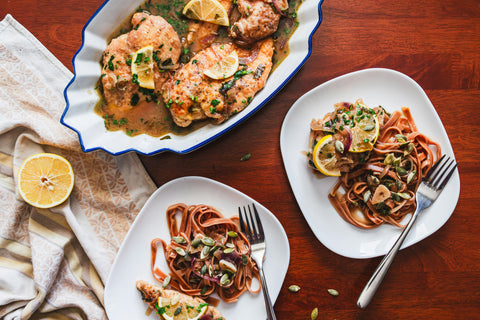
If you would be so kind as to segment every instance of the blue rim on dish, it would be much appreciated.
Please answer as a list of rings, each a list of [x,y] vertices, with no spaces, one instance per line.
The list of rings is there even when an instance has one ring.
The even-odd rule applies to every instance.
[[[64,89],[64,96],[66,104],[65,108],[61,116],[60,121],[63,125],[69,128],[77,133],[81,147],[84,152],[88,152],[98,150],[102,150],[113,155],[118,155],[133,151],[145,155],[151,155],[166,151],[168,151],[180,154],[186,154],[199,148],[218,138],[226,133],[249,118],[260,109],[278,93],[299,70],[310,56],[312,52],[312,39],[313,35],[321,24],[323,17],[321,7],[324,0],[319,0],[317,5],[318,15],[318,20],[308,36],[308,50],[302,60],[290,74],[284,79],[282,83],[275,88],[270,94],[253,109],[243,114],[241,118],[237,122],[233,123],[217,133],[189,147],[182,150],[177,150],[167,147],[160,148],[149,152],[144,152],[132,147],[116,152],[112,151],[100,146],[88,148],[86,147],[80,130],[66,123],[65,118],[70,108],[70,103],[68,95],[68,90],[77,78],[76,61],[77,57],[84,47],[85,43],[85,33],[87,28],[92,21],[109,2],[114,0],[106,0],[95,12],[89,19],[82,29],[82,44],[75,54],[72,59],[72,64],[74,71],[73,77]]]

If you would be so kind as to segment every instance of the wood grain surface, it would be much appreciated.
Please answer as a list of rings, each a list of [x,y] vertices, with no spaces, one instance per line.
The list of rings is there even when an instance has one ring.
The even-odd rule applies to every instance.
[[[175,178],[192,175],[204,176],[229,185],[254,198],[272,211],[284,226],[291,246],[290,266],[275,307],[278,320],[309,319],[312,308],[319,308],[319,319],[480,319],[480,192],[476,183],[480,181],[480,112],[480,0],[428,0],[418,1],[362,0],[325,0],[322,7],[323,21],[312,39],[313,51],[311,57],[284,89],[250,119],[227,134],[198,150],[186,155],[167,153],[141,158],[151,176],[159,186]],[[421,242],[400,252],[378,292],[365,311],[356,307],[356,300],[381,258],[359,260],[346,258],[331,252],[318,241],[307,224],[292,193],[282,161],[279,144],[281,124],[290,107],[303,94],[326,81],[346,73],[371,67],[381,67],[395,69],[411,77],[423,87],[436,109],[450,138],[459,166],[461,185],[460,199],[452,216],[440,230]],[[71,59],[82,43],[82,27],[102,3],[102,0],[63,1],[57,0],[1,0],[0,5],[0,18],[9,13],[35,35],[60,61],[73,71]],[[298,293],[290,293],[287,288],[293,283],[302,287]],[[332,297],[326,292],[330,287],[339,291],[339,297]],[[249,161],[239,160],[245,153],[252,153]]]

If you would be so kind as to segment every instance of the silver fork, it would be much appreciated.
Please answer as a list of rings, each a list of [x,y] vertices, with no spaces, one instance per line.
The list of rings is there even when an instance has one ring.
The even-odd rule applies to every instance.
[[[252,204],[254,215],[253,217],[249,204],[248,208],[249,215],[244,205],[243,210],[243,214],[240,207],[238,207],[241,231],[247,236],[251,246],[251,255],[258,267],[266,308],[268,320],[276,320],[276,318],[270,298],[263,270],[263,262],[265,255],[266,249],[265,236],[261,221],[257,210],[254,204]]]
[[[419,185],[416,195],[417,206],[415,211],[410,220],[391,249],[383,259],[364,288],[359,297],[356,305],[361,308],[365,308],[370,302],[381,283],[393,261],[403,242],[417,218],[420,212],[429,207],[437,198],[449,180],[458,164],[447,156],[443,155],[428,172]]]

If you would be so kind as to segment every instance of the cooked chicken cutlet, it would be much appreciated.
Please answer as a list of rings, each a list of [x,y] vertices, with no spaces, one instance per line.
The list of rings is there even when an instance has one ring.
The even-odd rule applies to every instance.
[[[196,53],[210,46],[215,40],[218,35],[218,30],[220,26],[216,24],[204,21],[192,20],[188,22],[188,32],[184,46],[185,48],[189,48],[191,52]],[[227,13],[231,11],[232,5],[232,0],[219,0],[219,2],[225,9]]]
[[[174,290],[165,289],[148,283],[142,280],[138,280],[136,283],[136,287],[140,292],[144,301],[154,310],[160,313],[165,312],[168,316],[172,317],[174,313],[189,313],[193,309],[198,309],[205,305],[206,305],[205,301],[197,297],[192,297]],[[214,307],[209,305],[205,313],[201,318],[203,320],[224,320],[224,319],[218,310]]]
[[[273,52],[274,48],[272,39],[266,39],[255,44],[252,48],[246,49],[232,43],[214,44],[198,53],[185,65],[180,69],[176,71],[174,77],[166,82],[164,86],[163,97],[166,105],[169,109],[176,124],[183,127],[190,125],[194,121],[209,118],[213,119],[218,123],[225,121],[229,116],[243,110],[250,102],[256,93],[263,88],[271,70]],[[240,67],[234,75],[224,79],[214,80],[205,75],[204,71],[209,69],[215,64],[229,55],[235,50],[239,58]]]
[[[244,44],[248,44],[269,36],[277,30],[281,15],[271,1],[276,1],[276,6],[285,11],[288,7],[288,0],[237,0],[237,7],[241,15],[240,19],[233,23],[229,31],[231,37],[235,39],[238,42]]]
[[[102,82],[105,100],[108,104],[112,104],[118,107],[130,107],[135,105],[140,101],[152,98],[152,92],[147,90],[141,90],[138,84],[134,83],[132,79],[131,67],[132,59],[136,51],[143,47],[150,45],[153,47],[155,64],[154,65],[154,73],[155,91],[160,92],[160,89],[168,77],[168,73],[164,69],[170,68],[177,63],[181,52],[181,44],[178,36],[171,25],[161,17],[151,15],[141,12],[133,15],[132,22],[133,29],[129,32],[113,39],[107,47],[103,55],[103,69]]]

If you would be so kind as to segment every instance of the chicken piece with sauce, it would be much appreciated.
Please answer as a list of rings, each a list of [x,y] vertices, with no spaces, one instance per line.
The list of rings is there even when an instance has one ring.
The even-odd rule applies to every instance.
[[[192,309],[200,309],[206,305],[205,301],[197,297],[193,297],[179,292],[175,290],[166,289],[150,284],[142,280],[136,281],[136,288],[140,291],[142,298],[149,306],[153,310],[167,313],[167,314],[171,319],[173,315],[168,313],[188,314]],[[215,307],[208,305],[208,306],[205,312],[201,317],[202,320],[225,320],[220,313]]]
[[[269,36],[277,30],[281,15],[281,11],[288,9],[288,0],[236,0],[238,10],[241,15],[240,19],[234,22],[228,33],[234,40],[240,44],[249,44]]]
[[[190,125],[192,121],[210,118],[217,123],[223,122],[231,115],[243,110],[250,102],[256,93],[263,88],[265,84],[272,67],[272,59],[274,47],[272,39],[268,38],[257,43],[247,50],[232,43],[216,43],[198,53],[185,65],[180,69],[176,71],[174,77],[166,82],[164,86],[163,97],[166,105],[169,109],[176,124],[182,127]],[[233,76],[218,80],[212,79],[203,73],[215,64],[229,55],[236,50],[240,66]]]
[[[131,22],[133,27],[131,31],[118,37],[113,39],[107,47],[103,55],[103,69],[102,81],[104,96],[107,103],[116,107],[123,108],[129,108],[136,105],[140,101],[155,98],[155,93],[150,90],[142,90],[138,84],[134,83],[131,68],[132,59],[136,51],[143,47],[152,45],[154,54],[154,77],[155,87],[154,91],[158,92],[169,76],[165,70],[171,69],[178,61],[181,51],[181,44],[178,35],[170,24],[161,17],[142,12],[133,15]]]

